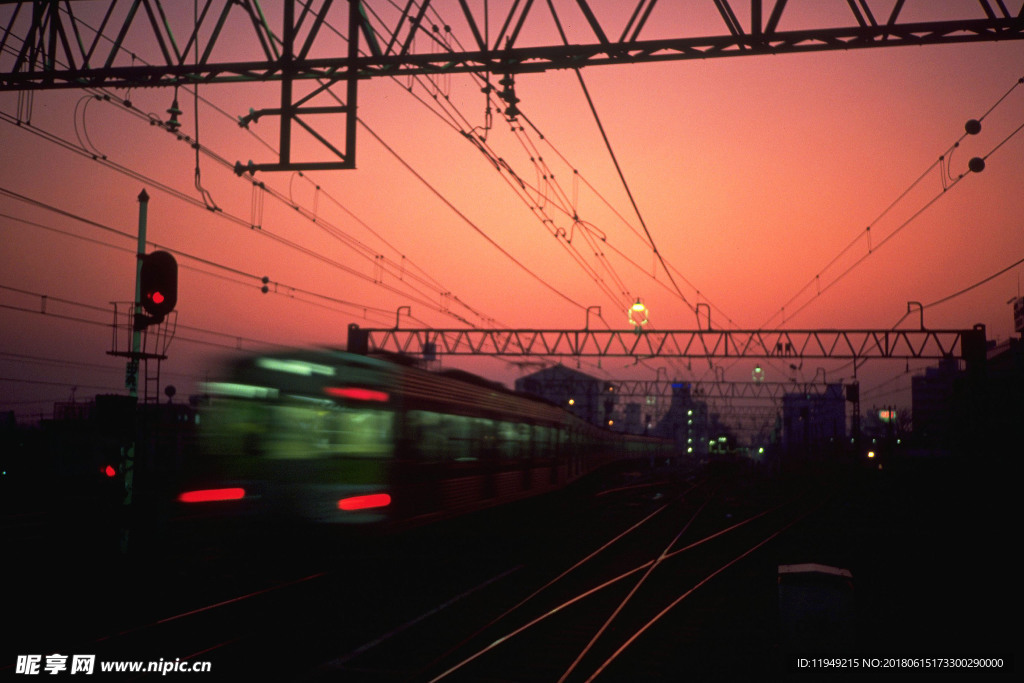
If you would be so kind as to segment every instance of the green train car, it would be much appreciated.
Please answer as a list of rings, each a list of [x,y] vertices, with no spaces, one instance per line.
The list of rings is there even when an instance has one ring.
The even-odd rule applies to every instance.
[[[186,467],[187,488],[177,499],[191,510],[331,524],[415,525],[556,490],[603,465],[623,458],[670,457],[673,444],[659,439],[613,433],[591,425],[559,407],[459,371],[435,373],[393,360],[335,351],[298,351],[248,357],[232,363],[222,381],[206,383],[208,402],[200,414],[200,446]]]

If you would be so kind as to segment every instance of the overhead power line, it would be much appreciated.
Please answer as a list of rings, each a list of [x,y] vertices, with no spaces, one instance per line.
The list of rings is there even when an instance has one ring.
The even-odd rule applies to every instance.
[[[359,311],[365,315],[371,313],[375,314],[385,321],[392,315],[393,311],[366,304],[348,301],[322,293],[270,279],[264,281],[264,277],[221,264],[214,261],[151,241],[151,246],[168,251],[176,255],[243,279],[241,280],[185,264],[182,267],[230,282],[259,289],[266,287],[268,292],[287,296],[301,302],[340,312],[353,312],[325,306],[324,302]],[[16,199],[130,240],[137,241],[137,236],[89,219],[39,200],[33,199],[5,188],[0,188],[0,194]],[[136,249],[114,245],[36,222],[0,212],[1,217],[31,226],[127,253],[136,254]],[[296,298],[296,294],[310,298]]]
[[[521,144],[538,174],[538,183],[533,185],[513,169],[508,160],[491,148],[486,135],[492,125],[490,100],[492,91],[489,80],[474,72],[473,77],[481,84],[489,102],[482,134],[467,118],[451,100],[450,95],[430,77],[412,76],[405,90],[446,125],[472,143],[488,160],[513,192],[559,243],[589,278],[617,305],[629,306],[634,301],[623,279],[618,275],[601,248],[603,244],[642,272],[647,272],[606,239],[604,233],[599,231],[600,242],[595,241],[592,231],[596,229],[580,217],[576,208],[531,140],[526,135],[526,129],[516,123],[517,116],[522,116],[543,141],[547,139],[522,112],[512,114],[506,109],[505,118],[513,135]],[[572,222],[567,230],[558,227],[546,209],[548,185],[558,197],[553,206]],[[429,7],[439,26],[443,26],[446,39],[438,42],[440,48],[451,51],[453,43],[461,48],[461,43],[434,7]],[[599,266],[591,265],[572,240],[572,233],[578,231],[591,250]],[[413,89],[413,83],[421,84],[430,100],[418,96]],[[619,291],[612,289],[600,274],[600,269],[607,273]],[[344,42],[349,39],[326,21],[326,26]],[[377,35],[384,43],[393,40],[394,35]],[[623,221],[635,234],[640,235],[627,221]],[[579,171],[573,168],[573,178],[579,178]],[[599,192],[588,183],[588,187],[599,196]],[[682,293],[670,288],[675,296]],[[602,202],[610,206],[605,198],[601,197]],[[650,248],[649,239],[644,246]],[[569,165],[562,154],[560,158]]]
[[[257,187],[296,210],[318,228],[340,239],[353,249],[353,253],[361,256],[373,264],[375,270],[383,266],[394,276],[396,281],[408,286],[405,276],[433,288],[435,297],[446,296],[482,320],[495,320],[476,310],[461,297],[455,296],[402,254],[401,267],[393,266],[375,252],[307,209],[262,183],[250,178],[255,193]],[[222,215],[241,225],[246,225],[244,219],[226,213],[212,202],[212,197],[199,184],[197,174],[196,185],[202,197],[202,202],[186,194],[113,162],[97,150],[90,140],[84,116],[84,106],[79,123],[79,108],[76,106],[75,127],[79,142],[77,146],[53,134],[37,129],[32,131],[50,140],[118,171],[139,178],[174,196]],[[93,90],[93,96],[107,102],[120,105],[124,110],[176,135],[178,139],[192,146],[196,150],[198,172],[198,156],[201,151],[224,167],[234,170],[233,165],[224,158],[214,153],[207,147],[183,134],[153,113],[147,114],[133,107],[129,101],[105,91]],[[321,192],[337,206],[397,253],[397,249],[317,184],[313,183],[319,196]],[[420,291],[420,298],[411,297],[412,302],[454,317],[462,322],[470,323],[461,315],[422,296]],[[303,251],[297,244],[274,235],[279,242],[320,259],[335,267],[346,268],[335,261],[324,258],[308,250]],[[401,293],[397,288],[349,269],[350,273],[397,293]],[[202,97],[203,102],[236,124],[237,119]],[[0,118],[31,128],[31,123],[0,113]],[[111,44],[115,42],[76,17],[76,22],[81,23]],[[194,96],[196,109],[200,100],[197,89],[185,89]],[[249,131],[262,144],[273,151],[273,147]],[[7,51],[13,50],[11,46],[6,46]],[[422,274],[417,276],[412,270]]]
[[[949,172],[950,157],[964,139],[980,131],[982,121],[1007,99],[1013,91],[1024,83],[1024,77],[1020,77],[978,120],[970,120],[965,126],[965,131],[914,181],[863,230],[802,288],[760,326],[765,327],[781,315],[783,323],[805,309],[891,240],[964,179],[970,175],[980,173],[985,167],[987,160],[1011,139],[1024,130],[1024,122],[982,156],[971,159],[966,171],[953,178]],[[871,243],[871,230],[927,177],[937,168],[941,171],[942,189],[876,244]],[[867,239],[867,251],[841,273],[822,286],[821,277],[859,242]],[[786,308],[797,300],[806,292],[816,286],[818,294],[787,314]]]
[[[600,132],[613,163],[634,210],[646,235],[651,248],[661,264],[676,291],[684,303],[694,312],[697,311],[686,298],[679,287],[659,251],[641,213],[606,133],[586,84],[578,67],[574,71]],[[568,46],[569,42],[551,0],[547,0],[550,11],[564,44]]]
[[[979,281],[952,294],[943,297],[927,304],[921,305],[920,310],[922,311],[946,303],[963,295],[991,281],[1015,268],[1024,264],[1024,257],[986,277]],[[893,330],[911,315],[917,311],[917,309],[913,309],[904,314],[893,326]]]
[[[576,301],[552,285],[525,265],[487,234],[473,221],[456,207],[453,203],[431,184],[360,118],[358,123],[386,149],[407,170],[462,220],[493,247],[510,260],[522,270],[555,294],[580,309],[585,309],[584,305]]]
[[[113,324],[110,317],[106,322],[94,319],[52,311],[52,304],[56,303],[111,317],[112,312],[110,308],[14,287],[0,283],[0,291],[5,290],[40,300],[40,306],[36,308],[6,304],[0,304],[1,308],[96,326],[111,328]],[[283,345],[264,340],[256,339],[193,326],[178,324],[176,329],[190,331],[223,339],[230,340],[233,344],[214,342],[175,334],[175,340],[224,348],[237,349],[242,342],[263,346],[281,347]]]

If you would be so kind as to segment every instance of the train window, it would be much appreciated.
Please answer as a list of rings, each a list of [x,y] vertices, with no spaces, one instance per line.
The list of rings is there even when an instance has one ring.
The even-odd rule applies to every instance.
[[[207,457],[244,455],[249,456],[262,456],[261,446],[268,427],[267,420],[267,407],[265,403],[228,398],[229,399],[213,399],[203,412],[200,428],[203,439],[203,452]]]
[[[513,457],[517,459],[526,459],[529,455],[529,448],[530,426],[526,424],[519,423],[510,425],[512,429],[511,438],[514,443],[514,452]]]
[[[468,417],[427,411],[409,411],[406,415],[406,428],[408,437],[414,449],[413,454],[429,461],[471,461],[476,459],[478,450],[476,446],[482,438],[483,427]]]
[[[527,458],[531,457],[531,425],[521,423],[517,425],[520,454],[522,458]]]
[[[327,444],[322,435],[323,411],[318,415],[316,410],[305,407],[274,406],[269,410],[270,428],[266,435],[265,452],[268,457],[288,459],[293,458],[304,458],[322,454]]]
[[[472,456],[476,459],[493,457],[499,453],[498,444],[499,433],[498,428],[499,423],[489,419],[483,418],[471,418],[473,434]]]
[[[509,460],[521,459],[524,455],[525,440],[523,428],[527,426],[510,422],[497,422],[497,440],[498,454],[502,459]]]
[[[299,404],[273,404],[268,406],[267,423],[268,428],[264,435],[264,452],[267,457],[278,459],[298,459],[314,457],[347,456],[352,457],[386,457],[391,455],[393,442],[393,413],[388,410],[346,407],[335,404]]]
[[[388,410],[357,408],[343,408],[330,411],[330,417],[323,425],[323,431],[316,437],[325,438],[330,452],[348,455],[369,456],[390,456],[393,439],[393,413]]]
[[[408,456],[428,461],[441,461],[448,455],[448,439],[444,421],[445,416],[439,413],[427,411],[409,411],[406,415],[406,434],[411,449]]]
[[[444,415],[444,421],[445,427],[444,432],[448,440],[447,450],[451,458],[457,461],[473,461],[477,459],[474,441],[472,418],[458,415]]]
[[[534,425],[533,429],[534,451],[535,456],[542,459],[547,457],[546,438],[546,431],[543,427]]]
[[[268,402],[228,399],[211,404],[203,419],[203,430],[208,453],[212,455],[245,455],[288,460],[337,456],[372,458],[388,457],[392,454],[394,413],[388,410],[344,407],[336,403],[302,402]]]

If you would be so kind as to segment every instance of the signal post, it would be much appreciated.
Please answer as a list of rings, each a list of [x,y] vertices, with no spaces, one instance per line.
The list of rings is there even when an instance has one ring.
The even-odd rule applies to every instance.
[[[138,389],[140,360],[144,369],[143,404],[159,400],[159,368],[174,333],[176,316],[168,317],[174,310],[177,300],[177,264],[174,256],[164,250],[146,254],[146,232],[149,195],[143,189],[138,198],[139,203],[138,242],[134,300],[126,306],[114,303],[114,330],[113,349],[107,354],[127,358],[125,384],[130,397],[135,399],[134,415],[138,419]],[[127,431],[133,436],[121,447],[121,462],[118,474],[123,478],[122,514],[120,548],[122,553],[127,553],[131,524],[135,467],[137,445],[148,443],[149,434],[144,419],[141,423],[136,420],[136,427]],[[151,374],[150,360],[156,360],[155,372]]]

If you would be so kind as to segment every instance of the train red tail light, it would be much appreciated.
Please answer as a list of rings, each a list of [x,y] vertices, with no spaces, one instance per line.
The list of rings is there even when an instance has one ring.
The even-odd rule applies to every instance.
[[[350,497],[339,500],[337,505],[340,510],[350,511],[364,510],[389,506],[391,502],[391,496],[386,493],[373,494]]]
[[[331,397],[362,401],[381,402],[387,402],[390,395],[386,392],[358,387],[328,387],[323,390]]]
[[[238,500],[244,498],[246,491],[242,488],[221,488],[219,489],[208,489],[189,491],[181,493],[178,498],[179,502],[190,503],[211,502],[233,500]]]

